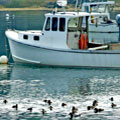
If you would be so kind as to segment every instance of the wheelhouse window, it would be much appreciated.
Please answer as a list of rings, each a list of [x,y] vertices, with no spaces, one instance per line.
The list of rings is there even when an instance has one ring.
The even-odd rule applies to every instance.
[[[77,31],[79,28],[79,26],[82,21],[82,18],[81,20],[78,16],[77,18],[71,18],[68,22],[68,31]]]
[[[46,31],[49,31],[50,29],[50,17],[48,17],[47,20],[45,28]]]
[[[57,31],[58,22],[58,18],[54,17],[53,19],[52,17],[52,31]]]
[[[87,6],[85,6],[85,12],[89,12],[89,7]]]
[[[59,31],[65,31],[65,18],[60,18]]]
[[[103,5],[91,5],[90,8],[90,12],[95,12],[104,13],[106,9],[106,5],[102,4]]]
[[[23,35],[23,39],[27,40],[28,39],[28,35]]]
[[[106,9],[106,5],[99,5],[98,10],[98,12],[103,13],[104,13]]]
[[[69,21],[68,21],[68,32],[76,32],[77,31],[83,32],[84,31],[84,32],[87,32],[87,30],[88,28],[87,28],[87,24],[89,23],[87,21],[88,21],[88,17],[86,17],[83,19],[83,17],[76,17],[76,18],[71,18],[71,19],[69,19]],[[84,21],[83,21],[84,20]]]
[[[41,40],[40,39],[39,36],[34,36],[34,40],[37,41]]]

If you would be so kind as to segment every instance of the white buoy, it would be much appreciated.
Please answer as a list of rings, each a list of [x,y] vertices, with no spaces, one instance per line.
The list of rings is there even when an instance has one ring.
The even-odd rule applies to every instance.
[[[8,64],[8,60],[7,56],[4,55],[0,57],[0,63],[3,64]]]
[[[10,15],[7,13],[5,16],[6,20],[8,21],[10,19]]]

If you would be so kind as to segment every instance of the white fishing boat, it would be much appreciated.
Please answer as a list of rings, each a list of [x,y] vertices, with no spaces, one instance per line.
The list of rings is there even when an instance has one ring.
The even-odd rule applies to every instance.
[[[107,1],[105,2],[85,2],[82,4],[82,8],[81,10],[85,12],[93,13],[94,12],[100,13],[104,13],[107,15],[105,16],[100,18],[99,16],[99,18],[92,16],[89,18],[89,31],[92,32],[105,32],[112,33],[119,32],[119,30],[118,26],[116,22],[116,20],[112,20],[110,14],[110,10],[111,12],[112,6],[116,3],[113,1]]]
[[[8,30],[6,31],[6,35],[8,39],[12,56],[15,62],[20,63],[29,63],[43,65],[55,66],[80,67],[120,67],[120,44],[119,42],[115,43],[111,43],[111,42],[103,44],[98,43],[90,41],[89,42],[88,31],[88,18],[92,16],[97,17],[102,15],[103,16],[105,14],[98,13],[76,12],[57,12],[56,10],[56,12],[45,14],[46,19],[42,31],[37,31],[33,30],[27,31],[12,30]],[[83,18],[86,18],[86,25],[83,26]]]

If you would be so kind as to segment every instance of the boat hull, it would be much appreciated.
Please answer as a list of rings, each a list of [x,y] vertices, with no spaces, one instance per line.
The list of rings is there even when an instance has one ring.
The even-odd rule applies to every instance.
[[[57,66],[72,67],[116,67],[120,67],[120,51],[113,52],[107,51],[99,51],[81,50],[64,50],[52,49],[35,46],[30,45],[26,44],[13,40],[9,39],[10,48],[11,50],[12,56],[15,62],[24,63],[29,63],[43,65]]]

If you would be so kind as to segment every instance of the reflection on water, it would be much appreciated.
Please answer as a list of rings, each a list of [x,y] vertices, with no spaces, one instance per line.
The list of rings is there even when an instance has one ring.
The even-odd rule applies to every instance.
[[[0,66],[0,96],[5,96],[9,94],[10,90],[10,85],[9,82],[11,81],[9,81],[12,67],[5,64],[6,65],[2,64]]]
[[[119,108],[120,104],[119,100],[120,96],[120,70],[100,69],[78,69],[60,68],[38,67],[34,66],[14,65],[9,65],[7,66],[0,66],[0,75],[3,79],[0,80],[0,101],[1,111],[0,116],[3,120],[10,119],[25,119],[29,118],[34,119],[59,119],[63,120],[64,119],[68,120],[69,116],[68,115],[72,108],[72,106],[76,106],[78,109],[78,113],[83,113],[81,117],[77,117],[74,119],[81,119],[85,120],[94,119],[103,119],[107,120],[115,118],[120,120],[119,113]],[[99,114],[95,114],[92,110],[87,112],[87,106],[92,104],[92,101],[96,99],[100,102],[98,107],[106,109],[105,111]],[[48,99],[52,100],[53,111],[50,111],[49,106],[43,102],[44,99]],[[117,105],[116,109],[113,110],[111,107],[111,102],[109,99],[112,95],[115,99],[114,101]],[[17,113],[11,106],[17,103],[20,106]],[[60,107],[62,102],[68,103],[65,108]],[[29,113],[27,110],[28,107],[33,107],[33,112]],[[9,102],[5,105],[1,102],[6,98]],[[45,116],[42,115],[41,110],[45,109],[47,112]]]

